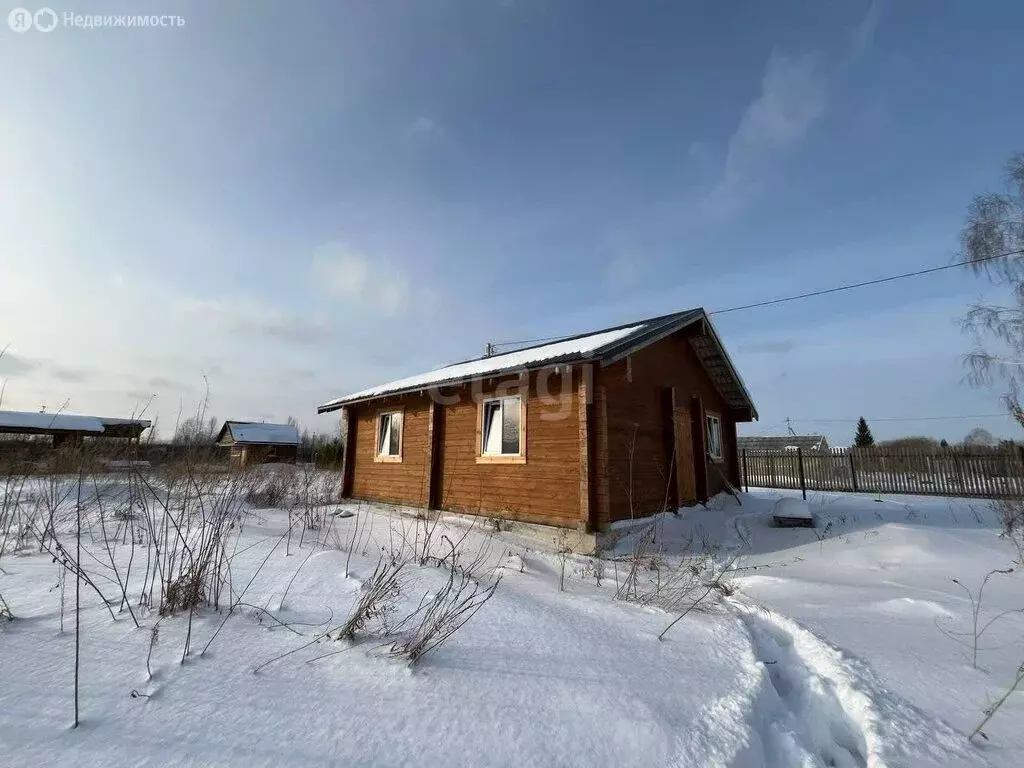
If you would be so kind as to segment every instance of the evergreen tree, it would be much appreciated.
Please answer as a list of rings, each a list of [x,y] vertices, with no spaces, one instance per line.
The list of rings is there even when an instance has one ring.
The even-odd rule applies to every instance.
[[[875,441],[868,425],[864,417],[860,417],[857,426],[855,437],[855,447],[861,448],[866,447],[873,446]]]

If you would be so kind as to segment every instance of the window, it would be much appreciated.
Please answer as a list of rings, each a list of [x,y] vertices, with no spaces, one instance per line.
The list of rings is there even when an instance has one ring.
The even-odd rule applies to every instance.
[[[525,437],[524,430],[523,405],[520,396],[514,396],[487,400],[482,403],[480,457],[523,457]]]
[[[402,412],[397,411],[378,414],[377,447],[376,457],[378,461],[401,461],[402,433]]]
[[[707,452],[712,459],[718,460],[722,460],[722,446],[721,423],[719,416],[710,414],[706,414],[707,432]]]

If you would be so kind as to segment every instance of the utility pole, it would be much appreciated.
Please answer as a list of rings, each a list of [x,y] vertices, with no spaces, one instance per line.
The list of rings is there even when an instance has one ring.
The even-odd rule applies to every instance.
[[[787,416],[785,420],[786,422],[788,433],[791,436],[797,436],[791,425],[791,419]]]
[[[496,350],[494,344],[488,341],[485,346],[485,357],[489,357],[495,354]]]

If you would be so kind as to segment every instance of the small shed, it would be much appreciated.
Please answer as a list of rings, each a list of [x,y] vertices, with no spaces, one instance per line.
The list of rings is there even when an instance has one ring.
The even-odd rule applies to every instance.
[[[221,447],[230,449],[230,458],[232,467],[236,468],[265,463],[295,463],[300,439],[296,425],[233,421],[226,421],[218,434],[217,443]]]

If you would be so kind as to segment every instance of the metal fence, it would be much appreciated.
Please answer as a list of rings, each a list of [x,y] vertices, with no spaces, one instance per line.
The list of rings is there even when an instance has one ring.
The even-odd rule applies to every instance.
[[[794,450],[759,451],[744,449],[740,455],[744,486],[803,490],[805,499],[807,490],[999,498],[1024,496],[1024,447],[1015,446],[1011,448],[977,449],[949,448],[931,452],[869,448],[853,449],[840,453]]]

